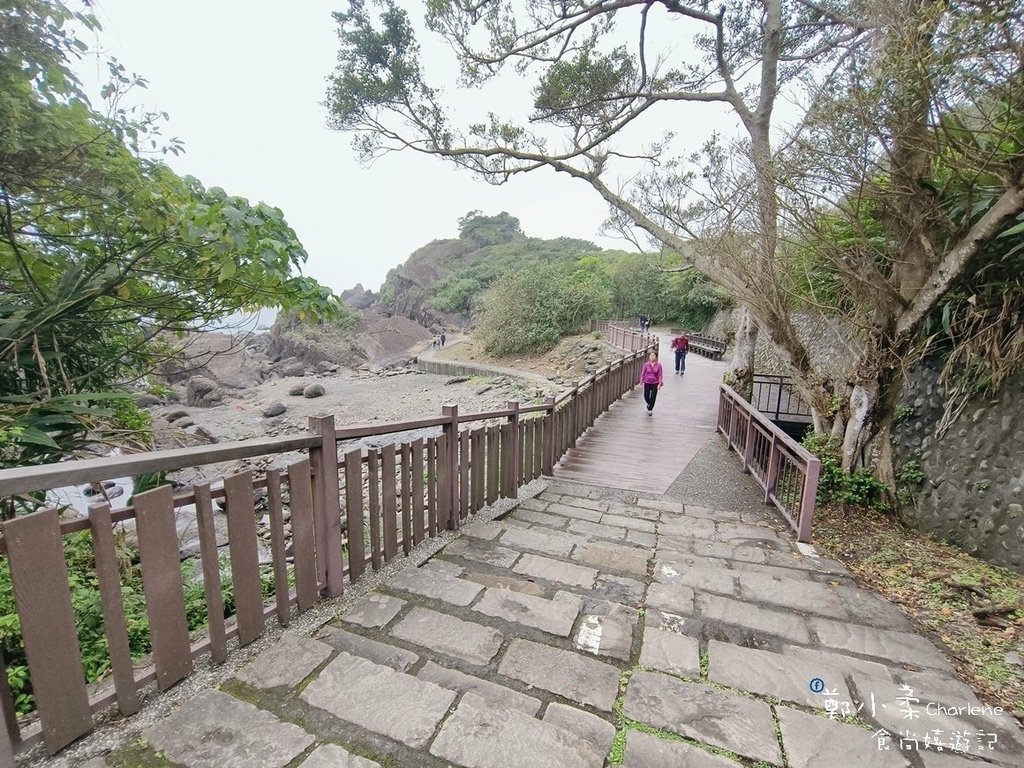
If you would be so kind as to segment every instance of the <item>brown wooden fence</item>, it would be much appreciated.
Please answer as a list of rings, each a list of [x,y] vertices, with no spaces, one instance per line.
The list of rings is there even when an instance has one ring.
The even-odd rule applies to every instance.
[[[625,321],[592,321],[590,330],[602,333],[612,345],[631,351],[649,350],[652,346],[655,352],[658,348],[659,340],[655,334],[638,332],[635,325]]]
[[[333,416],[311,418],[308,433],[193,448],[76,461],[0,471],[0,496],[12,496],[148,473],[196,467],[249,458],[291,455],[285,466],[261,472],[248,471],[199,483],[176,495],[168,485],[135,495],[131,506],[113,510],[108,502],[91,506],[87,518],[63,519],[54,507],[2,523],[0,550],[8,560],[37,714],[30,722],[18,722],[6,673],[0,675],[0,703],[6,728],[0,728],[0,766],[41,739],[52,754],[92,729],[93,715],[114,703],[125,717],[139,709],[138,690],[153,683],[163,691],[191,674],[194,660],[207,654],[215,664],[225,660],[230,639],[243,646],[262,636],[269,618],[286,627],[293,609],[302,614],[322,599],[338,597],[369,568],[375,570],[443,530],[457,530],[469,516],[499,498],[515,498],[521,485],[552,472],[554,464],[611,404],[633,388],[648,349],[625,334],[613,342],[636,350],[559,395],[535,406],[511,402],[501,410],[463,415],[456,406],[444,406],[441,416],[381,425],[336,427]],[[90,532],[111,669],[108,682],[95,690],[87,685],[83,670],[63,544],[64,537],[78,531]],[[124,522],[135,526],[152,651],[144,667],[131,658],[114,530]],[[195,509],[208,628],[199,638],[188,632],[176,515],[184,506]],[[234,591],[234,616],[224,616],[221,565],[214,522],[222,506],[228,533],[227,557]],[[265,496],[270,529],[270,565],[260,565],[257,529],[257,498]],[[410,432],[415,436],[370,449],[346,448],[345,441]],[[271,598],[264,600],[267,567],[272,573]],[[286,516],[293,540],[286,552]]]
[[[800,542],[810,541],[821,464],[819,459],[790,437],[728,385],[720,386],[718,429],[726,438],[728,444],[742,459],[744,472],[750,473],[765,490],[765,503],[772,503],[779,509],[795,531]]]

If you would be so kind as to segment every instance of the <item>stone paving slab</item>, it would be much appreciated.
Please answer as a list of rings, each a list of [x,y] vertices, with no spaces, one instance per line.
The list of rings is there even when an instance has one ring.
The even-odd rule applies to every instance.
[[[543,598],[548,592],[548,588],[535,582],[515,578],[505,574],[498,574],[467,570],[464,574],[464,578],[488,587],[515,591]]]
[[[633,530],[628,530],[626,537],[626,541],[637,546],[647,547],[652,549],[656,547],[658,542],[658,538],[656,534]]]
[[[486,666],[497,653],[503,643],[503,635],[498,630],[417,606],[391,630],[392,636],[428,649],[434,652],[460,659],[472,664]]]
[[[365,658],[375,663],[384,665],[400,672],[406,671],[419,661],[419,657],[413,652],[355,634],[327,624],[317,635],[317,639],[340,651]]]
[[[465,526],[460,531],[465,535],[474,538],[493,541],[499,537],[502,532],[506,529],[506,526],[499,522],[489,521],[474,521],[471,525]]]
[[[405,568],[386,582],[388,586],[461,607],[468,606],[482,592],[482,586],[457,577],[463,570],[451,563],[435,560],[417,568]]]
[[[639,661],[640,665],[679,676],[695,678],[700,677],[700,662],[699,643],[696,638],[654,627],[646,626],[644,630],[642,647]]]
[[[600,768],[604,762],[604,755],[573,733],[527,715],[517,710],[490,706],[480,698],[471,693],[466,693],[454,714],[449,717],[431,746],[430,753],[465,768],[523,768],[527,766],[558,766],[562,768]]]
[[[593,714],[571,706],[553,702],[546,707],[543,721],[575,734],[589,744],[601,755],[607,755],[611,749],[616,735],[616,729],[613,724]]]
[[[913,625],[909,618],[897,607],[878,595],[858,588],[839,585],[835,590],[852,619],[858,623],[867,624],[892,630],[913,631]]]
[[[559,504],[602,512],[609,510],[614,500],[605,501],[600,499],[595,499],[568,494],[550,496],[551,501]],[[545,492],[544,496],[548,499],[549,493]]]
[[[648,568],[648,562],[651,554],[649,550],[605,542],[592,542],[577,547],[573,554],[573,559],[606,570],[618,571],[642,577],[646,576]]]
[[[646,732],[634,729],[627,732],[623,768],[737,768],[737,763],[730,759],[713,754],[699,747],[679,741],[668,740]]]
[[[776,711],[790,768],[820,768],[824,766],[855,766],[866,768],[909,768],[910,762],[896,749],[879,749],[872,731],[852,725],[838,722],[825,717],[808,714],[784,707],[778,707]]]
[[[622,527],[610,527],[601,523],[577,520],[570,523],[567,529],[571,532],[585,537],[589,540],[592,537],[617,541],[621,541],[626,539],[627,530]]]
[[[190,768],[249,768],[255,764],[275,768],[286,766],[314,743],[314,737],[295,724],[282,722],[269,713],[215,689],[207,689],[194,696],[167,718],[143,732],[143,736],[152,748],[163,753],[168,760]]]
[[[662,519],[658,527],[658,534],[667,541],[672,537],[680,537],[690,539],[709,539],[717,533],[717,527],[714,520],[703,518],[684,517],[686,518],[672,518]]]
[[[681,585],[655,582],[649,587],[646,603],[649,607],[680,614],[691,615],[695,612],[695,593],[693,588]]]
[[[611,498],[606,506],[607,511],[614,514],[626,515],[630,517],[646,519],[656,523],[661,519],[661,514],[658,510],[653,510],[616,498]]]
[[[445,547],[444,554],[450,556],[463,558],[505,569],[510,568],[520,556],[520,552],[506,547],[483,541],[466,538],[458,538]]]
[[[575,639],[575,647],[584,652],[616,658],[625,661],[629,659],[632,645],[632,634],[633,622],[619,616],[597,615],[584,615]]]
[[[806,622],[803,618],[786,612],[758,607],[745,602],[715,595],[698,595],[696,602],[700,616],[706,619],[716,620],[765,634],[777,636],[797,643],[810,644],[810,635]]]
[[[428,661],[418,674],[418,677],[458,693],[474,693],[486,701],[491,705],[519,710],[533,717],[538,712],[542,702],[538,699],[507,687],[438,665],[433,662]]]
[[[497,669],[500,674],[561,696],[567,699],[589,705],[604,711],[610,711],[618,692],[619,670],[611,665],[580,654],[543,645],[523,639],[514,639]]]
[[[568,523],[567,517],[529,509],[518,508],[511,514],[511,519],[518,520],[531,524],[537,524],[558,529],[564,529]]]
[[[763,574],[751,573],[741,573],[737,576],[740,598],[754,602],[764,602],[805,613],[815,614],[843,620],[850,618],[840,596],[826,585],[817,582],[782,579]]]
[[[237,679],[255,688],[267,689],[280,686],[296,686],[325,661],[334,652],[331,646],[305,636],[292,633],[284,633],[280,639],[239,671]]]
[[[598,577],[593,590],[609,599],[634,605],[639,604],[643,599],[646,588],[644,583],[635,579],[602,572]]]
[[[664,674],[642,671],[633,674],[628,685],[623,712],[626,717],[666,731],[724,748],[746,757],[781,765],[782,758],[769,705],[735,694],[722,692],[705,685],[685,682]]]
[[[542,579],[553,582],[590,589],[594,586],[598,573],[596,569],[565,562],[538,555],[528,553],[523,555],[512,570],[518,574]]]
[[[585,543],[584,539],[558,531],[516,527],[505,530],[499,541],[504,546],[520,549],[531,550],[544,554],[560,557],[568,557],[576,545]]]
[[[604,510],[595,510],[567,504],[563,501],[559,503],[553,503],[548,506],[547,512],[578,520],[587,521],[593,523],[599,523]]]
[[[647,520],[641,517],[611,513],[607,513],[601,519],[602,525],[619,527],[631,530],[653,534],[657,532],[657,524],[653,521]]]
[[[822,646],[886,660],[898,664],[906,664],[916,667],[922,666],[943,670],[950,669],[949,662],[928,640],[917,634],[883,629],[813,617],[808,621]]]
[[[517,592],[487,587],[479,602],[473,606],[474,610],[486,615],[531,627],[561,637],[568,637],[582,608],[582,599],[577,597],[573,600],[565,597],[559,600],[542,598]]]
[[[891,682],[892,674],[884,664],[847,655],[841,652],[811,649],[787,644],[783,644],[780,649],[783,654],[801,660],[812,675],[817,677],[816,669],[821,666],[830,667],[838,670],[845,678],[857,672],[867,676]]]
[[[668,553],[664,554],[659,553],[654,570],[654,580],[659,583],[684,585],[689,586],[700,592],[714,592],[729,596],[735,596],[735,587],[736,573],[730,570],[713,569],[687,565],[683,560],[674,558]]]
[[[709,662],[708,678],[711,682],[819,709],[823,707],[825,698],[833,698],[839,701],[851,701],[850,693],[842,674],[834,668],[822,665],[810,670],[805,662],[799,659],[762,650],[737,646],[711,639],[708,646]],[[827,697],[820,692],[811,692],[810,681],[815,678],[821,678],[825,683],[825,689],[833,693]]]
[[[316,749],[309,757],[300,764],[301,768],[380,768],[380,764],[366,758],[352,754],[341,747],[331,744],[324,744]]]
[[[299,696],[309,704],[324,710],[345,721],[394,739],[414,748],[425,747],[456,697],[456,693],[429,682],[398,672],[392,669],[346,653],[340,653]]]
[[[402,599],[378,593],[371,593],[355,602],[349,610],[343,615],[338,618],[345,622],[369,628],[382,628],[394,618],[407,603]]]

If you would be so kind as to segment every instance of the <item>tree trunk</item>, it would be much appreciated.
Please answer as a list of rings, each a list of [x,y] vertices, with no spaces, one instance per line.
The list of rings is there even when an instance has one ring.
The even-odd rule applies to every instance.
[[[753,315],[745,305],[741,310],[738,326],[734,343],[734,351],[732,361],[727,375],[727,379],[736,391],[749,402],[753,395],[754,355],[758,332],[758,325]]]

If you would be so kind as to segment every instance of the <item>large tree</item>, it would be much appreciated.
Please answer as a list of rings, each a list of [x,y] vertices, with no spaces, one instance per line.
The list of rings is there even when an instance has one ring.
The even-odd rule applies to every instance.
[[[484,88],[510,66],[534,82],[530,120],[488,113],[459,128],[445,92],[429,81],[414,26],[405,11],[389,0],[373,3],[351,0],[348,12],[336,14],[342,48],[327,96],[334,128],[356,132],[356,148],[366,158],[393,149],[409,149],[443,157],[497,184],[538,168],[551,168],[587,183],[611,205],[615,221],[640,228],[669,249],[693,253],[697,266],[747,304],[779,350],[816,412],[816,427],[844,435],[844,463],[849,470],[862,458],[891,479],[888,437],[901,366],[931,308],[972,267],[981,245],[995,237],[1024,207],[1024,182],[1015,152],[967,152],[935,139],[949,107],[977,105],[981,96],[1003,88],[1012,114],[1019,114],[1019,80],[1020,0],[894,3],[890,0],[735,0],[712,12],[704,2],[621,0],[566,2],[438,0],[427,5],[425,27],[448,42],[458,56],[463,87]],[[862,196],[856,179],[883,178],[885,250],[853,249],[869,263],[845,270],[859,278],[845,282],[853,302],[863,309],[847,370],[840,377],[818,369],[791,320],[794,297],[790,240],[807,239],[812,215]],[[977,174],[986,162],[999,182],[983,215],[957,221],[942,238],[931,233],[936,203],[930,177],[940,156],[958,163],[969,155]],[[739,141],[710,141],[697,168],[687,162],[686,138],[660,132],[657,114],[685,125],[680,103],[717,103],[731,110],[743,128]],[[773,117],[782,94],[808,106],[779,153],[773,146]],[[845,180],[821,182],[800,171],[812,167],[848,167]],[[842,249],[818,248],[816,258],[847,259]],[[794,172],[788,155],[795,146],[805,154]],[[738,349],[748,353],[751,334],[740,334]],[[838,148],[826,136],[842,136],[850,146]],[[742,363],[735,372],[741,381],[751,373]]]
[[[96,397],[150,371],[162,354],[173,354],[178,337],[238,310],[270,306],[327,316],[339,311],[340,304],[330,291],[298,273],[307,256],[280,210],[262,203],[256,204],[175,174],[162,160],[161,150],[180,151],[179,145],[158,136],[163,116],[125,108],[125,93],[145,84],[112,61],[101,110],[90,105],[70,65],[85,48],[73,29],[97,27],[87,8],[77,13],[54,0],[0,1],[0,317],[0,465],[52,460],[90,438],[104,413],[93,406],[110,398]]]

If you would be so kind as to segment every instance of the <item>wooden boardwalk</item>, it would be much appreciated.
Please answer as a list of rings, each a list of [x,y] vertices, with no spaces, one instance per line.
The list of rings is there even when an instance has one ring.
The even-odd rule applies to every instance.
[[[719,385],[727,366],[727,362],[710,360],[694,353],[687,354],[686,373],[681,376],[674,375],[674,354],[670,351],[671,335],[659,334],[661,342],[661,361],[665,371],[665,385],[660,392],[653,415],[648,417],[640,386],[612,406],[580,439],[555,469],[554,475],[557,480],[663,494],[716,429]]]

